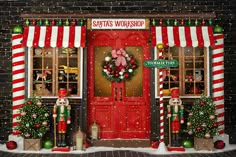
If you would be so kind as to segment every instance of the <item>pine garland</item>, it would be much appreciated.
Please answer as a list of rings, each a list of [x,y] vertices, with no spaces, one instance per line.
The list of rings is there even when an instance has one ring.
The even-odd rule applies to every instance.
[[[43,105],[41,101],[41,98],[37,97],[33,97],[26,100],[24,105],[19,109],[20,112],[20,116],[16,118],[18,119],[16,120],[20,120],[16,129],[20,133],[19,135],[25,138],[31,138],[35,139],[38,138],[42,138],[46,133],[49,129],[49,120],[50,114],[48,110],[47,106]]]
[[[189,135],[194,135],[195,137],[204,138],[213,138],[213,136],[218,135],[219,135],[218,131],[217,116],[215,108],[215,106],[211,97],[207,97],[203,95],[202,95],[200,99],[196,99],[193,104],[191,112],[189,114],[186,131],[187,131]]]

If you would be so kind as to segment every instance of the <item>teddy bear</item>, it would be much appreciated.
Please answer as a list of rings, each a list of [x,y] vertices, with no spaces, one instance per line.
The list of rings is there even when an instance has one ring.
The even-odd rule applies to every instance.
[[[36,96],[50,96],[51,94],[51,93],[46,87],[44,83],[39,83],[35,84],[35,91],[34,92]]]

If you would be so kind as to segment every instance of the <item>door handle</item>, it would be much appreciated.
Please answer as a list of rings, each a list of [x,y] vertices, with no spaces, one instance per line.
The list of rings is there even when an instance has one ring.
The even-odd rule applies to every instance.
[[[117,88],[115,88],[115,101],[117,101]]]
[[[120,101],[122,101],[122,88],[120,88]]]

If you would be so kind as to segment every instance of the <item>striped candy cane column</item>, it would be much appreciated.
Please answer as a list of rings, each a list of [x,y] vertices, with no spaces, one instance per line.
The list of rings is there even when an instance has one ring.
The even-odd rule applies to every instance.
[[[220,134],[224,134],[224,35],[222,34],[214,34],[214,37],[216,41],[215,48],[214,46],[212,57],[212,62],[213,82],[213,86],[212,84],[213,92],[213,99],[214,103],[216,106],[216,112],[218,113],[218,117],[217,121],[219,126],[220,131],[219,132]]]
[[[160,143],[158,148],[156,152],[157,153],[163,153],[167,152],[167,149],[164,142],[164,110],[163,93],[163,69],[160,68],[159,71],[159,88],[160,104]],[[162,44],[158,44],[157,47],[159,52],[159,56],[158,59],[163,59],[163,51],[164,45]]]
[[[160,143],[158,148],[156,152],[157,154],[159,153],[163,153],[167,152],[167,149],[165,145],[164,134],[164,109],[163,92],[163,69],[160,68],[159,71],[159,87],[160,103]],[[162,44],[158,44],[157,46],[159,54],[158,60],[159,59],[163,59],[163,51],[164,45]]]
[[[25,63],[24,50],[23,46],[21,42],[23,38],[23,35],[21,34],[13,34],[12,37],[12,98],[12,108],[13,112],[12,116],[13,122],[12,120],[13,135],[17,135],[19,133],[15,130],[15,126],[16,128],[18,122],[17,117],[20,116],[19,110],[18,109],[24,104],[25,86]]]
[[[159,71],[159,88],[160,104],[160,142],[164,142],[164,109],[163,94],[163,69],[160,68]],[[163,59],[163,49],[161,48],[157,49],[159,50],[159,59]]]

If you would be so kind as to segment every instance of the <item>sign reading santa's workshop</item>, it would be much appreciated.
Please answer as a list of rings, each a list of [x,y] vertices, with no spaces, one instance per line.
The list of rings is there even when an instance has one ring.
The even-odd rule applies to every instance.
[[[112,19],[100,19],[92,18],[94,19],[89,19],[87,20],[88,24],[88,29],[103,29],[103,30],[107,29],[111,29],[115,30],[120,29],[148,29],[149,27],[149,20],[147,19],[118,19],[120,18]]]

